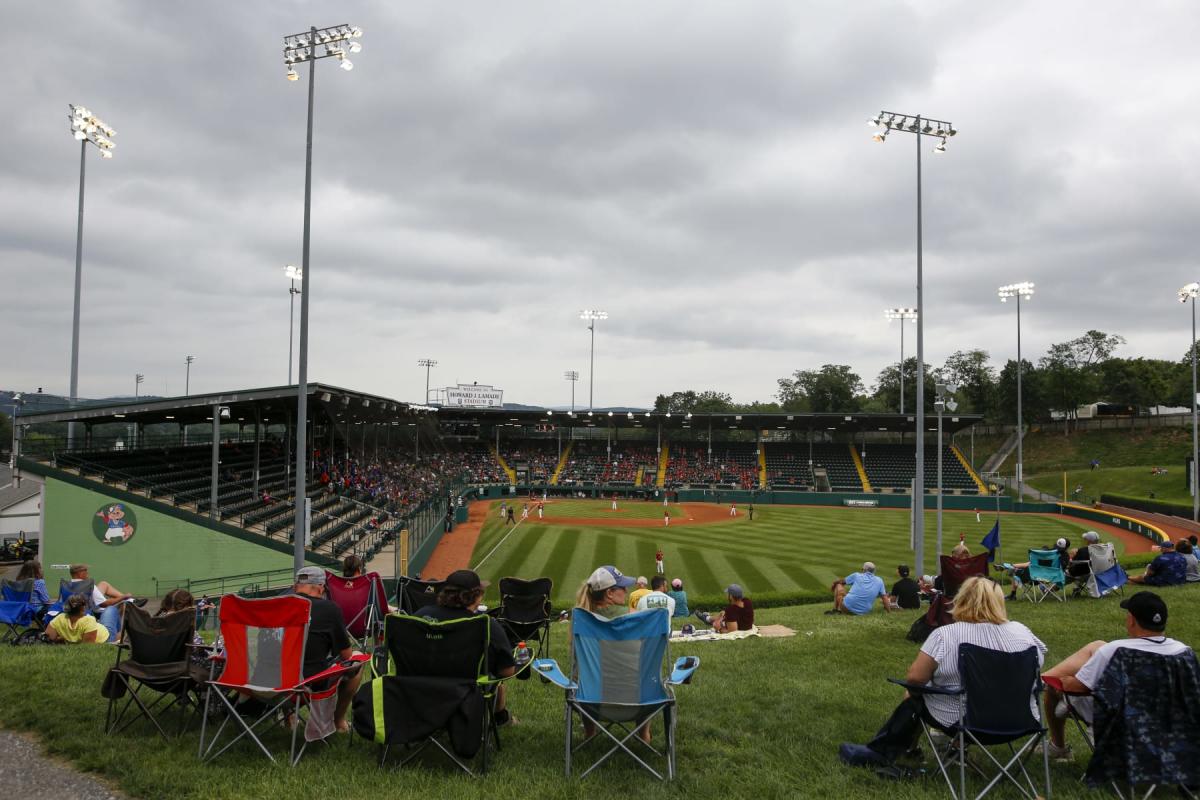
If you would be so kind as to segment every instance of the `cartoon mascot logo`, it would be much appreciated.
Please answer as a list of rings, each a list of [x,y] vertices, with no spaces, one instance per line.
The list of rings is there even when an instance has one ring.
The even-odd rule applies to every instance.
[[[126,509],[122,503],[112,503],[104,506],[97,512],[93,521],[93,530],[98,539],[105,545],[121,545],[128,541],[135,533],[136,519],[131,510]]]

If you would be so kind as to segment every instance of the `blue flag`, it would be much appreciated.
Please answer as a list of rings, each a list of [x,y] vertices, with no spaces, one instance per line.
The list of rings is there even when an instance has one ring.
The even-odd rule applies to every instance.
[[[989,532],[984,538],[980,544],[989,551],[988,560],[989,563],[993,562],[995,557],[995,551],[1000,548],[1000,523],[998,519]]]

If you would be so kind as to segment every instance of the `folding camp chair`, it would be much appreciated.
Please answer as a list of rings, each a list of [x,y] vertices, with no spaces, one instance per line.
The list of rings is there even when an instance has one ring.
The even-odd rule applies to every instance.
[[[1069,716],[1075,723],[1092,753],[1083,778],[1092,788],[1109,784],[1121,799],[1139,797],[1138,785],[1149,787],[1140,796],[1148,799],[1159,785],[1176,785],[1182,795],[1195,799],[1200,782],[1200,711],[1194,699],[1200,695],[1200,666],[1193,651],[1171,657],[1123,647],[1116,652],[1093,692],[1065,692],[1058,678],[1046,677],[1042,680],[1063,694]]]
[[[37,613],[39,606],[33,602],[34,581],[30,579],[19,581],[4,579],[0,583],[0,623],[4,628],[0,633],[0,643],[10,642],[16,644],[30,630],[40,631],[40,626],[35,626]]]
[[[661,781],[665,777],[632,748],[643,747],[665,761],[667,781],[675,777],[675,699],[672,687],[689,681],[699,665],[698,657],[682,657],[677,660],[669,677],[664,681],[662,676],[670,633],[670,621],[667,609],[661,608],[632,613],[609,621],[577,607],[572,616],[572,678],[568,678],[553,658],[534,661],[534,671],[566,691],[565,771],[571,776],[573,752],[592,741],[588,738],[576,746],[572,741],[574,712],[603,733],[612,746],[579,776],[585,776],[616,753],[624,752]],[[637,731],[659,714],[663,716],[666,743],[662,752],[638,738]]]
[[[944,555],[939,556],[940,573],[942,584],[942,590],[946,597],[953,598],[961,586],[968,578],[976,576],[986,577],[988,566],[988,554],[984,552],[966,559],[956,559],[952,556]]]
[[[958,667],[962,680],[962,687],[937,687],[889,679],[915,695],[941,695],[959,698],[959,719],[953,726],[932,725],[925,717],[921,722],[926,739],[953,798],[966,800],[966,771],[968,767],[986,779],[985,766],[994,766],[998,771],[975,797],[979,800],[1006,777],[1030,800],[1042,797],[1023,763],[1047,733],[1033,709],[1038,707],[1043,686],[1038,673],[1037,648],[1011,653],[961,643],[958,653]],[[1045,779],[1045,797],[1050,797],[1049,758],[1043,747],[1042,756]],[[982,767],[969,758],[968,745],[975,745],[987,759]],[[951,737],[946,744],[939,747],[932,736],[931,727],[937,727]],[[1009,759],[1002,763],[988,748],[1007,744]],[[950,772],[956,768],[958,772],[957,788]],[[1019,749],[1013,745],[1023,739]]]
[[[384,638],[390,657],[390,671],[360,688],[354,702],[354,729],[358,734],[380,745],[380,765],[385,765],[391,746],[405,749],[398,767],[409,762],[431,744],[470,776],[487,772],[490,744],[498,751],[500,744],[493,713],[499,679],[489,677],[487,660],[492,620],[483,614],[442,622],[401,614],[390,614],[384,620]],[[474,772],[468,762],[480,755],[479,772]]]
[[[1088,545],[1089,559],[1088,563],[1089,571],[1081,588],[1094,598],[1098,598],[1113,592],[1123,594],[1123,587],[1128,581],[1128,576],[1117,561],[1114,545],[1110,542]]]
[[[551,625],[554,619],[550,599],[553,589],[552,579],[545,577],[529,581],[508,577],[499,580],[500,605],[489,612],[501,623],[513,644],[520,641],[534,641],[538,644],[533,654],[537,659],[548,654]]]
[[[305,743],[297,748],[300,709],[304,706],[323,701],[335,702],[340,677],[355,670],[367,656],[336,664],[328,669],[306,678],[301,674],[312,604],[304,598],[296,595],[258,599],[246,599],[232,594],[222,597],[219,612],[220,632],[225,648],[224,656],[214,656],[214,671],[219,662],[222,667],[221,676],[208,680],[198,756],[203,760],[215,759],[243,737],[249,737],[272,762],[274,756],[255,731],[279,713],[296,715],[297,723],[292,730],[288,764],[293,766],[300,760],[309,740],[325,739],[334,731],[323,728],[316,716],[311,715],[305,728]],[[248,722],[240,712],[236,699],[250,696],[264,700],[258,717]],[[208,720],[214,697],[224,718],[211,737],[207,736]],[[237,732],[220,750],[215,750],[227,725]]]
[[[423,581],[405,576],[400,576],[397,585],[397,609],[404,614],[413,614],[425,606],[435,604],[437,593],[444,583],[440,581]]]
[[[380,575],[376,572],[351,578],[338,576],[326,570],[326,591],[328,598],[340,608],[349,634],[355,641],[358,648],[365,651],[374,648],[381,640],[383,619],[388,612],[386,601],[386,591]]]
[[[1029,554],[1029,581],[1022,581],[1022,598],[1038,604],[1050,596],[1061,602],[1066,600],[1065,586],[1067,581],[1058,550],[1042,550],[1030,549]]]
[[[93,598],[95,583],[94,579],[76,580],[60,579],[58,600],[50,606],[47,613],[51,617],[61,613],[67,599],[74,594],[82,594],[87,600],[89,614],[97,611]]]
[[[188,723],[187,710],[199,710],[201,689],[209,676],[205,668],[191,660],[190,655],[195,628],[195,612],[190,608],[154,618],[142,609],[132,605],[124,610],[121,643],[117,648],[116,663],[106,676],[101,693],[109,699],[105,730],[108,735],[124,730],[141,718],[147,718],[163,738],[170,739],[160,720],[164,713],[176,705],[183,707],[184,712],[178,732],[182,734]],[[159,695],[147,704],[142,690]],[[114,713],[120,699],[127,694],[128,698],[118,712]],[[137,711],[126,720],[126,715],[134,705]],[[127,649],[130,654],[123,661],[122,656]]]

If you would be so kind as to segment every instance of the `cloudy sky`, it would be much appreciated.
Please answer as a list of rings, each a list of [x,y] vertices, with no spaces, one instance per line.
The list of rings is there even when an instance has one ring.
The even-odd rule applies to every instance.
[[[310,379],[417,402],[425,389],[418,357],[437,358],[433,386],[475,381],[503,387],[508,401],[557,405],[569,403],[568,368],[582,373],[576,396],[586,403],[589,335],[578,309],[607,309],[596,340],[596,404],[649,404],[660,391],[713,388],[742,401],[771,399],[777,377],[825,363],[851,363],[868,383],[898,354],[899,332],[881,310],[915,303],[915,136],[873,143],[865,120],[882,108],[950,120],[960,130],[945,155],[924,157],[926,358],[937,365],[953,350],[982,346],[998,361],[1015,355],[1015,309],[996,300],[997,285],[1026,279],[1038,283],[1022,327],[1026,357],[1093,327],[1127,337],[1123,354],[1177,358],[1186,352],[1189,319],[1173,292],[1198,276],[1200,52],[1200,6],[1190,2],[667,2],[504,2],[172,3],[10,3],[4,16],[9,40],[29,45],[10,58],[1,92],[7,114],[0,179],[0,387],[67,392],[79,158],[66,118],[68,102],[86,105],[117,130],[115,159],[87,161],[80,394],[91,398],[132,392],[135,372],[146,374],[145,392],[182,394],[185,354],[195,355],[194,392],[285,383],[289,300],[283,265],[301,260],[306,84],[284,80],[281,36],[314,26],[353,23],[366,32],[352,72],[321,60],[316,70]]]

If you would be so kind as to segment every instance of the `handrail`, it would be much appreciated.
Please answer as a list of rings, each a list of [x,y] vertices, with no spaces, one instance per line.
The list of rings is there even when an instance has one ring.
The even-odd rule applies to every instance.
[[[292,567],[215,577],[194,579],[190,578],[168,579],[154,578],[156,596],[162,596],[162,589],[186,589],[194,595],[198,593],[206,594],[215,589],[216,594],[225,594],[227,584],[245,585],[245,584],[265,580],[266,588],[270,588],[272,581],[282,577],[285,581],[275,584],[279,586],[291,584],[293,576]]]

